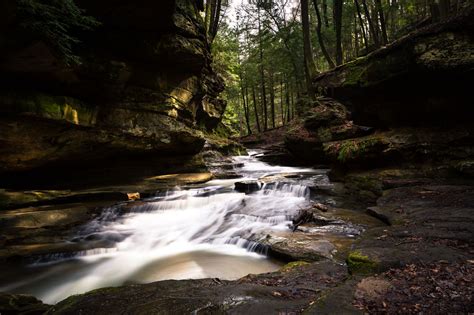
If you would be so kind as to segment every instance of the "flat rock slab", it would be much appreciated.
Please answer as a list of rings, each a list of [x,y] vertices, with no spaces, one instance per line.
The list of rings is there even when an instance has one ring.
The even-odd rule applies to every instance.
[[[61,209],[56,208],[46,209],[50,207],[44,207],[43,209],[35,208],[28,208],[21,211],[6,211],[0,213],[0,227],[19,228],[30,228],[32,229],[52,226],[56,227],[61,226],[78,224],[86,222],[92,218],[89,207],[79,205],[74,205],[76,206],[64,207]]]
[[[284,232],[277,235],[269,235],[264,239],[259,242],[269,247],[268,254],[273,257],[288,261],[316,261],[329,258],[332,258],[335,247],[331,242],[325,239],[322,239],[320,235],[300,232]]]
[[[132,285],[115,288],[98,289],[82,295],[73,296],[59,303],[49,310],[49,314],[117,314],[121,313],[134,314],[178,314],[201,313],[271,314],[282,313],[298,313],[307,308],[310,303],[326,290],[333,287],[347,277],[346,268],[329,261],[323,261],[318,263],[292,268],[286,271],[259,275],[251,275],[235,281],[223,281],[216,279],[188,280],[180,281],[164,281],[141,285]]]
[[[428,263],[441,260],[452,262],[466,261],[474,258],[474,186],[438,185],[426,185],[422,186],[403,187],[385,191],[382,197],[378,199],[376,208],[378,215],[383,214],[393,226],[377,227],[369,230],[354,244],[354,249],[376,263],[378,271],[384,271],[388,269],[418,262]]]
[[[204,183],[212,179],[212,173],[205,172],[207,173],[191,173],[171,174],[161,175],[152,177],[145,179],[148,181],[152,181],[165,182],[171,184],[195,184]]]

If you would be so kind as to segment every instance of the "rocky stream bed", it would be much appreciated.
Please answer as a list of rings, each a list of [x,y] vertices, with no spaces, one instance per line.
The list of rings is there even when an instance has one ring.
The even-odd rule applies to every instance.
[[[459,313],[472,313],[472,294],[474,189],[468,184],[411,181],[398,187],[385,188],[375,204],[367,204],[351,194],[346,184],[329,181],[327,169],[272,166],[259,161],[266,153],[251,151],[252,156],[208,159],[209,173],[171,174],[148,178],[139,184],[82,191],[3,191],[2,196],[8,198],[11,210],[2,211],[2,290],[10,292],[0,294],[1,314],[79,314],[131,313],[136,314],[285,313],[346,314],[372,312],[440,314],[451,308]],[[22,293],[29,293],[45,290],[49,294],[39,294],[56,305],[48,305]],[[185,265],[175,270],[169,267],[183,262],[205,264],[198,269]],[[159,258],[172,247],[181,249],[169,254],[179,259]],[[95,290],[59,301],[61,297],[94,289]],[[184,229],[167,230],[167,225],[179,225]],[[425,279],[434,284],[429,286],[419,282]],[[414,277],[406,277],[407,269]],[[168,189],[180,185],[180,190]],[[174,211],[185,211],[183,216]]]

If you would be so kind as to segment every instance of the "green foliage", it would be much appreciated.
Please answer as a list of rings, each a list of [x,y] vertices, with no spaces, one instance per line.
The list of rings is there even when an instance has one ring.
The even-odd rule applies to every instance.
[[[235,30],[230,27],[226,24],[222,23],[219,32],[214,41],[212,46],[213,60],[213,66],[216,71],[225,81],[226,89],[222,95],[222,96],[227,102],[227,106],[222,121],[224,125],[230,129],[230,134],[233,135],[238,133],[240,118],[239,78],[238,74],[240,70],[238,50],[239,49],[238,36]]]
[[[18,15],[22,26],[34,36],[40,38],[53,47],[60,58],[68,65],[80,63],[80,58],[73,53],[73,46],[80,42],[75,34],[80,31],[91,30],[99,25],[99,22],[92,17],[84,15],[84,11],[78,7],[73,0],[18,0]]]
[[[345,141],[339,146],[338,161],[345,162],[361,155],[368,151],[370,148],[380,143],[380,139],[376,138],[369,138],[362,141],[355,140]]]

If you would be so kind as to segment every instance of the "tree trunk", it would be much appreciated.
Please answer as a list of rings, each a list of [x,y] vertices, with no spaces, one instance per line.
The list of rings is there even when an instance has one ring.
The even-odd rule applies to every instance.
[[[290,108],[291,105],[290,100],[290,85],[288,81],[286,83],[286,98],[287,110],[286,119],[289,124],[290,120],[290,113],[291,115]]]
[[[214,7],[214,11],[211,25],[210,26],[211,28],[210,35],[209,39],[211,43],[212,43],[214,39],[217,34],[219,25],[221,9],[222,4],[222,0],[213,0],[214,4],[215,3]]]
[[[280,79],[280,101],[281,117],[282,125],[285,125],[284,110],[284,87],[283,83],[284,81],[283,74],[281,74]]]
[[[450,0],[439,0],[439,8],[440,16],[441,20],[444,20],[448,18],[449,17],[450,5]]]
[[[386,45],[388,42],[388,38],[386,28],[386,23],[382,5],[381,0],[375,0],[375,5],[379,15],[381,29],[382,35],[383,44]]]
[[[242,78],[240,82],[241,86],[242,101],[243,103],[244,113],[247,129],[248,136],[252,134],[251,126],[250,125],[249,110],[246,98],[247,89],[245,86],[245,88],[243,87]]]
[[[327,28],[329,28],[329,22],[327,12],[327,0],[322,0],[322,8],[324,23]]]
[[[262,132],[261,131],[260,123],[259,118],[257,106],[257,102],[256,95],[255,86],[256,85],[252,84],[252,94],[254,107],[254,111],[255,117],[258,133]]]
[[[312,79],[315,75],[316,71],[316,67],[314,61],[311,43],[309,24],[309,11],[308,0],[301,0],[301,15],[303,32],[304,52],[305,70],[307,89],[308,96],[312,99],[314,99],[315,95],[312,83]]]
[[[270,72],[270,99],[271,115],[271,119],[272,127],[274,130],[275,126],[275,100],[274,81],[274,76],[273,72]]]
[[[211,4],[214,0],[208,0],[206,1],[205,16],[205,26],[206,34],[208,37],[210,26],[210,21],[212,13]]]
[[[380,46],[380,42],[376,32],[375,27],[371,18],[371,16],[367,5],[366,0],[362,0],[362,4],[364,9],[365,15],[367,19],[369,26],[370,32],[376,46],[378,47]]]
[[[263,62],[263,42],[261,28],[260,10],[258,7],[258,27],[259,47],[260,67],[261,84],[262,104],[264,115],[264,130],[265,132],[268,128],[268,119],[267,106],[266,91],[265,80]]]
[[[324,56],[328,63],[330,69],[335,67],[335,65],[330,56],[326,48],[322,35],[321,26],[322,28],[322,23],[320,14],[318,6],[317,0],[313,0],[313,4],[316,12],[317,22],[317,27],[316,29],[317,35],[321,50]]]
[[[367,36],[365,29],[365,27],[364,22],[362,17],[358,0],[354,0],[355,5],[356,9],[360,24],[360,26],[362,33],[364,41],[365,49],[366,47],[366,51],[368,54],[369,46]]]
[[[341,65],[343,61],[342,40],[342,20],[343,4],[343,0],[334,0],[334,23],[336,34],[336,63],[337,65]]]

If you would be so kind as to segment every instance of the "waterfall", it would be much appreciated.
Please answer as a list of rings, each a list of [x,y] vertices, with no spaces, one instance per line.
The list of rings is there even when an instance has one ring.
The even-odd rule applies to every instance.
[[[263,176],[290,172],[304,174],[315,170],[291,167],[272,166],[259,161],[254,157],[255,151],[248,156],[235,157],[236,171],[243,178],[235,179],[213,180],[198,188],[170,190],[122,211],[122,205],[118,205],[105,209],[102,215],[82,228],[78,240],[98,239],[108,240],[114,244],[111,248],[83,251],[76,256],[49,262],[47,270],[27,283],[16,283],[0,289],[18,290],[27,286],[31,293],[48,303],[54,303],[68,296],[101,287],[119,285],[129,282],[149,282],[158,280],[215,277],[226,279],[234,279],[248,274],[275,270],[279,265],[266,258],[267,248],[258,243],[255,239],[270,232],[287,230],[292,217],[301,209],[309,205],[309,188],[303,185],[281,182],[263,184],[260,190],[250,194],[240,193],[232,189],[234,182],[244,180],[256,180]],[[46,268],[42,261],[29,268]],[[52,270],[63,273],[55,276]]]

